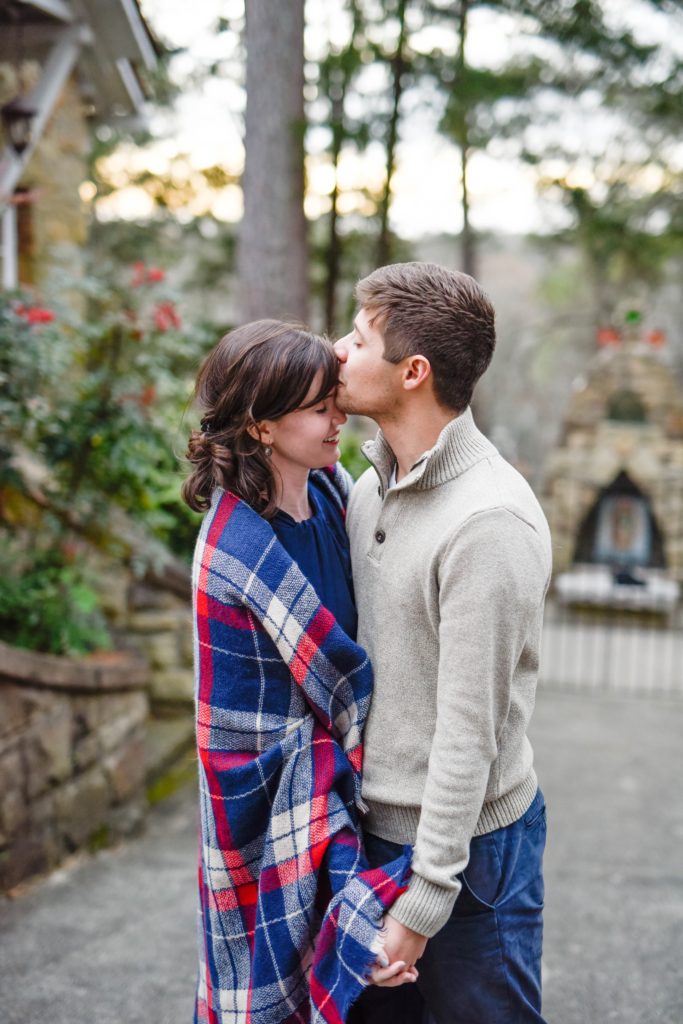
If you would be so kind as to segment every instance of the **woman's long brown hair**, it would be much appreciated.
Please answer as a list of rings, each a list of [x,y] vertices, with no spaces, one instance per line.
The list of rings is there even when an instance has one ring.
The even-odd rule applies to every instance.
[[[267,520],[276,513],[275,486],[272,464],[260,442],[249,434],[260,420],[276,420],[306,404],[313,405],[325,398],[336,387],[338,366],[331,343],[326,339],[293,325],[274,320],[260,320],[237,328],[224,336],[204,361],[196,380],[195,397],[202,410],[202,429],[190,435],[186,457],[194,468],[182,486],[182,498],[195,511],[204,511],[209,507],[213,490],[218,486],[235,493]],[[317,394],[305,403],[316,375],[322,370],[322,379]]]

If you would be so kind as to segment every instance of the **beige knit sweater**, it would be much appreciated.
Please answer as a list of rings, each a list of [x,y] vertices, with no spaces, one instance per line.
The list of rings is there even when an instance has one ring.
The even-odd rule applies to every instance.
[[[467,866],[470,838],[512,823],[527,811],[537,789],[532,750],[525,732],[534,706],[543,606],[551,569],[550,537],[544,514],[527,483],[477,428],[468,410],[445,426],[435,445],[396,486],[387,489],[395,458],[381,432],[362,448],[372,465],[353,489],[348,516],[354,580],[359,616],[359,641],[368,651],[374,668],[375,688],[365,735],[363,796],[369,807],[365,829],[395,843],[414,843],[413,874],[408,891],[393,905],[392,915],[425,936],[432,936],[446,923],[461,887],[457,876]]]

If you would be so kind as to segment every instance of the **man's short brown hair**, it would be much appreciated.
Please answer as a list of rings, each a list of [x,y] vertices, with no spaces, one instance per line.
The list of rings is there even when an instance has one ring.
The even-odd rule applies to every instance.
[[[381,267],[357,283],[355,294],[359,306],[367,310],[384,337],[385,359],[395,364],[410,355],[421,354],[429,360],[432,369],[434,392],[439,403],[456,411],[463,411],[470,402],[475,385],[490,363],[495,345],[495,316],[492,303],[472,276],[428,262],[407,262]]]

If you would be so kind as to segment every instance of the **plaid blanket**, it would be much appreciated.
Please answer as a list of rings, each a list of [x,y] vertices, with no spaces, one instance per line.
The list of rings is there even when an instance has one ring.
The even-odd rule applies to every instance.
[[[193,568],[197,735],[199,758],[201,831],[199,933],[201,959],[194,1021],[209,1024],[265,1024],[341,1022],[366,983],[367,973],[381,946],[378,928],[383,914],[407,885],[409,854],[379,869],[369,869],[361,844],[358,813],[362,756],[361,735],[371,696],[371,669],[365,652],[347,637],[277,539],[270,525],[231,493],[217,489],[199,535]],[[344,511],[346,484],[342,469],[317,474]]]

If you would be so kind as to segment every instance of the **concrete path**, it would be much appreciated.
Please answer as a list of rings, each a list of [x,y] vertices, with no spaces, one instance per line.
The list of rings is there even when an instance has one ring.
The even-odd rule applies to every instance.
[[[568,694],[540,692],[531,737],[537,756],[537,765],[548,808],[548,843],[546,857],[546,925],[544,971],[544,1014],[550,1024],[682,1024],[683,1013],[683,700]]]
[[[196,855],[196,801],[194,787],[189,786],[153,810],[145,836],[120,847],[75,860],[0,909],[0,1021],[4,1024],[191,1024],[196,964],[195,919]]]
[[[683,788],[681,784],[683,721],[683,701],[593,694],[584,696],[547,690],[540,692],[532,736],[549,815],[545,975],[545,1014],[548,1024],[680,1024],[683,1020]],[[0,1020],[5,1024],[190,1024],[195,971],[194,901],[195,897],[196,821],[194,787],[188,787],[153,812],[145,836],[120,848],[79,860],[0,907]]]

